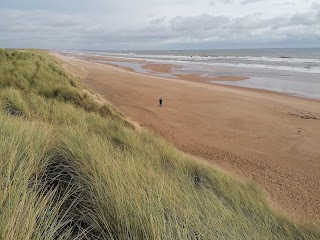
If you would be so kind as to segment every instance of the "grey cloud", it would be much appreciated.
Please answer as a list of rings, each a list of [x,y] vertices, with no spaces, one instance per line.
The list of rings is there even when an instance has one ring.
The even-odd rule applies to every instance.
[[[155,18],[150,21],[151,24],[160,24],[164,22],[166,18],[167,17],[163,17],[159,18]]]
[[[303,39],[305,38],[320,39],[320,32],[319,34],[320,24],[319,13],[309,12],[304,14],[296,14],[291,17],[280,17],[268,19],[263,19],[257,14],[244,17],[237,17],[237,18],[226,16],[202,15],[194,17],[177,17],[171,20],[171,30],[188,39],[198,40],[201,41],[210,39],[223,41],[238,40],[244,41],[247,39],[264,39],[268,40],[292,38]]]
[[[195,33],[207,31],[219,26],[220,27],[228,23],[232,20],[228,17],[224,16],[213,16],[206,14],[204,15],[188,17],[176,17],[174,18],[170,21],[172,30],[174,31],[181,32],[193,32]]]
[[[211,5],[215,5],[219,3],[226,4],[231,4],[229,3],[233,4],[237,3],[245,5],[248,4],[260,2],[265,0],[210,0],[210,3]]]
[[[304,13],[298,13],[294,15],[290,18],[290,24],[293,25],[307,25],[320,24],[320,8],[316,10],[318,11],[311,11]]]
[[[248,4],[260,2],[263,0],[242,0],[241,3],[242,4]]]
[[[312,5],[312,9],[319,10],[320,10],[320,2],[313,2]]]
[[[212,6],[219,4],[223,3],[221,4],[227,4],[234,3],[235,0],[211,0],[209,1],[210,5],[214,5]]]
[[[73,16],[65,14],[52,14],[46,11],[26,11],[14,10],[0,9],[0,29],[3,31],[31,31],[43,28],[55,27],[59,27],[66,28],[75,26],[80,24],[80,20]]]
[[[190,9],[191,0],[186,0],[190,3],[187,8],[183,8],[185,1],[177,0],[173,1],[178,10],[174,11],[169,7],[171,1],[165,0],[161,8],[157,8],[155,0],[140,0],[148,6],[154,5],[143,12],[141,9],[136,11],[130,9],[134,4],[129,2],[127,6],[123,6],[118,2],[111,3],[111,9],[125,8],[127,10],[119,14],[109,9],[105,14],[96,13],[96,14],[77,12],[70,13],[45,10],[28,10],[0,9],[0,47],[8,47],[77,48],[86,48],[115,49],[124,48],[129,49],[166,48],[191,45],[195,48],[203,46],[219,46],[225,43],[231,46],[242,43],[245,47],[252,43],[279,42],[292,42],[296,40],[311,40],[320,45],[320,5],[316,2],[309,2],[308,6],[313,7],[303,12],[286,14],[280,14],[272,16],[248,11],[245,15],[241,12],[234,14],[230,13],[230,5],[225,14],[209,14],[213,7],[207,11],[199,9]],[[239,0],[237,6],[250,9],[257,9],[253,2],[260,5],[260,0]],[[228,4],[236,0],[216,0],[221,3]],[[209,0],[202,0],[206,3],[207,9],[209,5]],[[100,4],[104,4],[102,0],[98,0]],[[246,4],[251,6],[242,6]]]

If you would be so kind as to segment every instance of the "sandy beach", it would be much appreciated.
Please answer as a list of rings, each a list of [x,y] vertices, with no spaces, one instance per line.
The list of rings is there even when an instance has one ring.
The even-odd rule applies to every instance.
[[[293,114],[300,114],[297,110],[306,114],[310,113],[320,119],[320,101],[265,91],[217,85],[207,83],[208,79],[202,78],[196,75],[181,75],[176,79],[148,75],[135,72],[125,68],[99,63],[95,63],[71,56],[55,55],[65,62],[65,69],[82,78],[88,88],[98,93],[115,106],[124,114],[144,127],[150,129],[171,142],[180,150],[199,157],[213,164],[246,180],[253,180],[265,190],[273,205],[298,221],[320,222],[320,120],[306,119]],[[168,65],[158,66],[151,65],[146,67],[153,71],[167,72],[172,66]],[[226,76],[222,76],[223,80],[245,80],[247,76]],[[163,107],[159,107],[158,102],[160,96],[164,102]]]

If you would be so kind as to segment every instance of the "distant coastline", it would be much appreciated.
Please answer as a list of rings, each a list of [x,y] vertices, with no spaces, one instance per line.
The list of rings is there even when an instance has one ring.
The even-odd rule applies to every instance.
[[[320,82],[319,78],[320,68],[320,49],[311,49],[301,52],[300,49],[282,49],[275,51],[264,49],[254,50],[249,50],[218,50],[206,52],[202,51],[153,51],[129,52],[79,51],[65,51],[62,53],[76,54],[85,58],[89,56],[93,61],[129,68],[137,72],[151,75],[190,80],[195,80],[196,75],[199,81],[210,83],[272,91],[286,94],[320,100]]]

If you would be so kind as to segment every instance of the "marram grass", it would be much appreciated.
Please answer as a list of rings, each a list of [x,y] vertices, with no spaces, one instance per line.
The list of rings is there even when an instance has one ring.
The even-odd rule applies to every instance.
[[[145,130],[137,131],[118,113],[110,105],[101,106],[83,91],[83,84],[63,70],[55,59],[46,52],[34,50],[0,50],[0,239],[10,240],[23,239],[320,239],[319,229],[315,227],[298,225],[283,217],[270,208],[263,194],[255,184],[242,182],[212,167],[180,153],[172,146],[160,138]]]

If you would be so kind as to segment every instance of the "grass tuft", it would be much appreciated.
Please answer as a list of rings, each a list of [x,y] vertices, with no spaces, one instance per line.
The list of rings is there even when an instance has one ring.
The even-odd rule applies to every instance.
[[[56,60],[46,52],[37,50],[0,50],[0,239],[174,239],[320,239],[319,229],[314,226],[303,226],[292,222],[270,208],[262,191],[253,183],[244,183],[214,168],[182,154],[164,140],[145,130],[137,131],[111,106],[98,104],[83,89],[83,84],[62,69]]]

